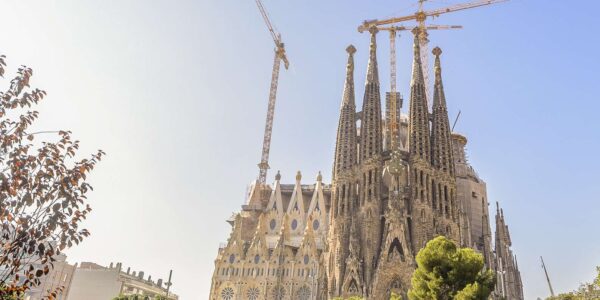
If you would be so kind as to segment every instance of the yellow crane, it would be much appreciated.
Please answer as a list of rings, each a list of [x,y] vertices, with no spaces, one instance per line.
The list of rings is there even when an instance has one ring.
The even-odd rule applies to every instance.
[[[414,14],[400,17],[396,17],[380,20],[377,19],[364,21],[359,27],[359,32],[367,30],[373,26],[388,25],[407,21],[416,20],[421,28],[425,28],[425,20],[429,17],[438,17],[443,14],[488,5],[510,1],[508,0],[485,0],[467,3],[460,4],[448,7],[427,11],[423,11],[423,3],[428,0],[419,0],[419,10]]]
[[[459,29],[463,26],[424,25],[427,18],[434,18],[444,14],[507,1],[510,0],[482,0],[474,2],[464,3],[429,11],[423,10],[423,3],[428,0],[419,0],[419,9],[414,14],[410,15],[379,20],[365,20],[358,28],[358,32],[363,32],[368,30],[373,27],[379,30],[386,30],[390,32],[390,64],[391,94],[396,98],[396,32],[403,30],[410,30],[416,28],[419,30],[419,44],[421,51],[420,55],[425,83],[425,91],[427,100],[431,99],[429,84],[429,53],[428,48],[427,30],[436,29]],[[393,105],[390,109],[392,113],[392,122],[388,125],[393,139],[396,135],[394,134],[400,124],[396,124],[396,117],[394,116],[396,112],[396,101],[389,101]],[[417,27],[394,26],[385,27],[382,25],[389,25],[413,20],[417,21]]]
[[[272,132],[276,99],[280,66],[280,65],[283,60],[285,69],[288,69],[289,63],[285,52],[285,48],[280,35],[272,24],[261,0],[255,0],[261,14],[266,24],[275,44],[275,56],[273,65],[271,82],[266,120],[262,150],[261,160],[258,165],[259,169],[258,183],[264,185],[266,182],[267,172],[269,168],[269,164],[268,164]]]

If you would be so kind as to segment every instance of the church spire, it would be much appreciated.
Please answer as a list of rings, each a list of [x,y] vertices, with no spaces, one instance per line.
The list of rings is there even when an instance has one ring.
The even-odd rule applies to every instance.
[[[354,54],[357,50],[352,44],[345,49],[348,53],[348,60],[346,68],[346,78],[345,82],[338,126],[334,163],[333,178],[334,180],[345,171],[350,171],[355,165],[357,161],[356,145],[357,142],[356,112],[354,86]]]
[[[436,168],[447,174],[454,175],[454,163],[452,155],[451,140],[451,135],[445,96],[442,80],[440,57],[442,51],[439,47],[435,47],[432,52],[435,56],[435,81],[433,107],[432,132],[431,142],[432,150],[432,165]]]
[[[369,61],[368,63],[364,97],[363,100],[360,139],[361,137],[360,159],[363,161],[382,153],[382,138],[380,88],[376,52],[376,40],[377,28],[373,27],[370,30],[371,36]]]
[[[430,156],[431,152],[429,130],[429,116],[426,95],[426,87],[422,68],[419,41],[419,29],[413,30],[414,38],[414,57],[411,84],[409,126],[409,150],[411,158],[421,159],[426,162],[430,162]]]

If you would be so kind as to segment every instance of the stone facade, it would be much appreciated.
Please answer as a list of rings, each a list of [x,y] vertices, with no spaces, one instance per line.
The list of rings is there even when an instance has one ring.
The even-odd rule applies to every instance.
[[[450,131],[446,101],[442,82],[441,49],[435,48],[435,80],[432,110],[429,109],[418,38],[419,33],[415,32],[414,54],[408,117],[401,115],[402,97],[398,94],[387,93],[385,117],[382,113],[376,49],[376,30],[372,29],[362,111],[356,112],[354,84],[354,46],[347,47],[348,62],[338,126],[331,185],[324,184],[320,173],[314,184],[302,184],[302,175],[298,171],[295,184],[284,185],[278,173],[273,185],[253,184],[242,210],[229,219],[232,229],[229,239],[218,251],[209,299],[214,300],[248,299],[328,299],[339,297],[361,296],[370,299],[386,299],[392,291],[405,296],[410,286],[410,279],[416,266],[415,255],[429,240],[439,235],[447,236],[462,246],[473,247],[484,255],[487,267],[498,272],[503,285],[494,294],[495,298],[523,299],[520,277],[511,249],[510,238],[502,214],[497,219],[496,248],[492,250],[492,242],[485,184],[468,164],[465,153],[466,138]]]

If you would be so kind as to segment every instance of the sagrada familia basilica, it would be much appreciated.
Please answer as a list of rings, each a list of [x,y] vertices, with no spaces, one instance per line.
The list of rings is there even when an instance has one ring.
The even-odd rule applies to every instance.
[[[451,131],[442,80],[441,49],[433,49],[435,78],[432,108],[428,106],[419,45],[416,29],[408,116],[400,114],[402,101],[399,93],[387,93],[385,114],[382,109],[376,49],[376,29],[371,29],[370,51],[361,111],[357,112],[355,101],[354,76],[354,46],[347,47],[348,58],[335,147],[331,184],[323,183],[321,174],[317,174],[315,183],[303,184],[303,177],[299,171],[293,183],[285,185],[278,173],[272,185],[253,184],[243,209],[228,220],[233,228],[227,242],[220,247],[216,258],[210,294],[210,300],[256,299],[329,299],[355,296],[379,300],[388,299],[392,291],[405,298],[411,283],[411,276],[416,267],[415,255],[435,236],[444,235],[464,247],[472,247],[483,255],[486,267],[496,272],[498,279],[493,299],[523,300],[523,287],[516,259],[511,249],[511,239],[502,210],[496,206],[495,232],[492,236],[486,185],[467,160],[465,149],[467,137]]]

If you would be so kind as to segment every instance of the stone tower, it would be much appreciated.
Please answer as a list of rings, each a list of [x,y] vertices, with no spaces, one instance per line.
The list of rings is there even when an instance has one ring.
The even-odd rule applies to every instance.
[[[361,116],[359,158],[359,176],[358,180],[359,192],[359,208],[361,255],[365,283],[370,283],[373,277],[380,245],[381,235],[381,225],[380,221],[382,210],[382,184],[381,179],[383,163],[383,153],[382,115],[380,95],[380,88],[376,49],[376,39],[377,29],[373,27],[370,31],[371,36],[370,49]],[[366,285],[363,292],[368,295],[370,286]]]
[[[358,208],[358,197],[356,187],[357,157],[357,135],[355,98],[353,73],[354,69],[354,60],[353,56],[356,51],[355,47],[351,45],[347,48],[348,56],[348,62],[346,68],[346,76],[339,119],[334,162],[331,209],[330,214],[330,223],[329,242],[330,246],[328,258],[328,268],[329,276],[328,287],[331,295],[337,295],[341,292],[343,284],[348,285],[348,289],[357,291],[362,289],[362,274],[358,276],[357,272],[346,272],[346,262],[351,250],[348,246],[350,242],[358,239],[356,229],[351,230]],[[353,253],[355,257],[359,253]],[[352,248],[353,252],[357,250]]]
[[[523,292],[523,288],[520,273],[517,262],[516,257],[511,249],[512,243],[508,227],[505,222],[503,210],[499,208],[499,204],[497,202],[496,223],[496,240],[495,244],[496,262],[496,270],[498,275],[496,292],[498,294],[506,299],[511,299],[520,300],[524,299]]]

